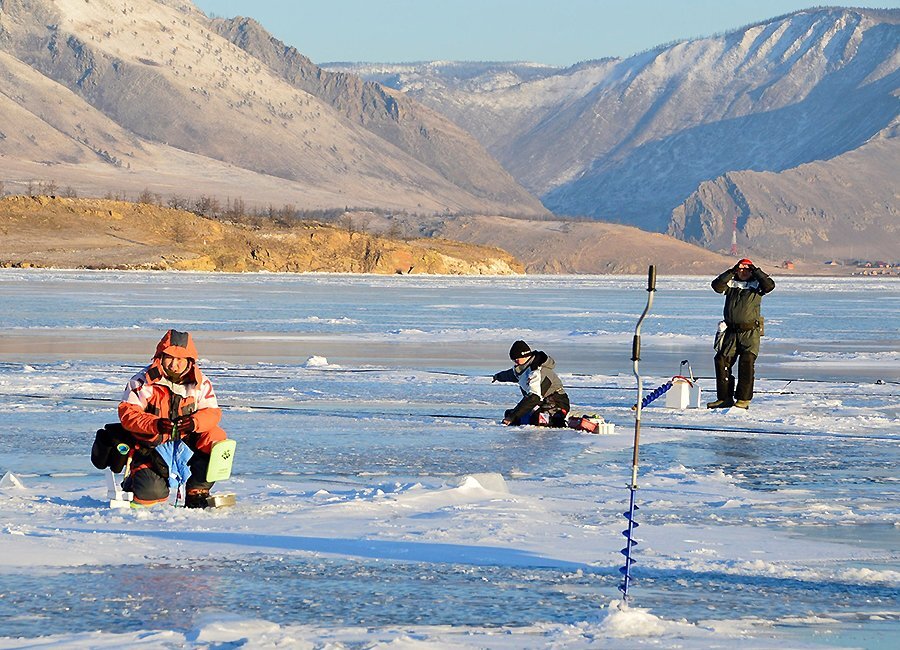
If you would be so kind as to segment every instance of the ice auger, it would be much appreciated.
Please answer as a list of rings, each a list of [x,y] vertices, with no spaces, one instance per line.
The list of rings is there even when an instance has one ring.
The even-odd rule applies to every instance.
[[[634,530],[639,526],[634,519],[635,511],[639,509],[636,504],[639,441],[640,435],[641,412],[643,403],[642,394],[642,381],[638,369],[640,358],[640,330],[644,319],[651,308],[655,291],[656,273],[655,265],[650,265],[648,272],[648,296],[646,306],[637,323],[633,340],[632,354],[633,372],[637,380],[637,398],[635,412],[633,455],[631,480],[629,486],[630,494],[628,511],[623,514],[628,522],[627,528],[622,532],[626,539],[626,546],[620,551],[625,557],[625,564],[619,569],[623,576],[619,589],[623,594],[623,601],[627,605],[629,596],[628,592],[631,578],[631,567],[634,562],[632,555],[632,548],[638,543],[634,538]]]

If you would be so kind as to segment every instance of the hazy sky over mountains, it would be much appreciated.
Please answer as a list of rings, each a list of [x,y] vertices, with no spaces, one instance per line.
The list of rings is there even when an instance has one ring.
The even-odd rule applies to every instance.
[[[823,5],[819,2],[789,0],[261,0],[193,0],[205,13],[228,18],[239,15],[253,17],[271,33],[318,63],[340,61],[399,62],[438,60],[482,61],[530,61],[560,66],[611,56],[624,57],[660,44],[723,32],[800,9]],[[900,8],[900,0],[883,0],[866,6]]]

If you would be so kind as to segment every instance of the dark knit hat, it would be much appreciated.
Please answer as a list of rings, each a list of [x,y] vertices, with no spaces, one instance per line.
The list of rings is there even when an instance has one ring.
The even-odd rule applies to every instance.
[[[532,351],[526,342],[517,339],[510,348],[509,354],[511,361],[521,357],[526,357],[531,355]]]

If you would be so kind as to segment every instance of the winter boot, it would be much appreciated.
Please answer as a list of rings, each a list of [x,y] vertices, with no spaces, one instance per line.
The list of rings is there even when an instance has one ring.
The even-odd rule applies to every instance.
[[[722,399],[706,403],[708,409],[726,408],[731,408],[734,404],[731,400],[720,400]]]
[[[735,401],[734,406],[744,409],[749,409],[750,401],[751,400],[745,400],[739,399]]]
[[[187,491],[185,498],[185,508],[207,508],[210,495],[209,489],[195,488]]]

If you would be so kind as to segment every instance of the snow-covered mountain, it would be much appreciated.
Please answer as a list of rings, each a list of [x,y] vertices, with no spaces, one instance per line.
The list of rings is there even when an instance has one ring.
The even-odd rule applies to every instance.
[[[821,194],[796,192],[805,175],[793,170],[829,161],[827,193],[830,211],[860,242],[897,220],[896,176],[877,171],[897,158],[896,126],[900,112],[900,10],[824,8],[796,12],[722,35],[663,46],[626,58],[584,62],[568,69],[512,64],[331,65],[398,88],[440,111],[475,135],[525,187],[536,193],[555,214],[584,215],[678,235],[717,249],[729,247],[733,217],[707,205],[705,227],[686,224],[686,200],[696,207],[697,193],[705,183],[718,182],[727,174],[755,172],[760,196],[775,192],[771,200],[784,206],[778,229],[793,229],[790,214],[817,215]],[[788,245],[758,238],[769,217],[748,191],[738,229],[743,247],[781,255],[802,254],[805,237],[797,237]],[[876,226],[862,235],[856,220],[859,193],[881,196],[861,219]],[[831,256],[828,221],[815,225],[818,254]],[[877,154],[844,157],[877,139]],[[855,165],[855,183],[841,187],[844,165]],[[879,241],[900,250],[900,236],[895,228]]]
[[[346,75],[322,71],[294,49],[274,39],[257,24],[246,19],[212,20],[184,0],[0,0],[0,169],[8,191],[23,191],[29,180],[48,181],[89,194],[136,194],[144,189],[163,195],[236,197],[260,205],[296,205],[309,209],[365,206],[418,212],[477,211],[546,215],[547,210],[497,163],[475,139],[443,116],[390,89]]]

